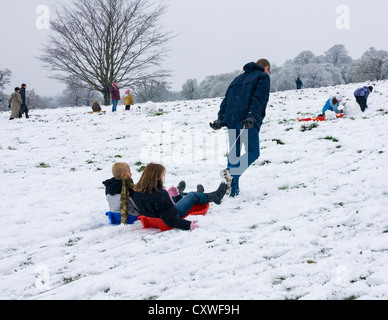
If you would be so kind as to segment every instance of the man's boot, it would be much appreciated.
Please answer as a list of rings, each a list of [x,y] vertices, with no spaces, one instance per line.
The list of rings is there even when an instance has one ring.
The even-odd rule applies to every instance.
[[[215,204],[220,205],[223,198],[226,192],[227,186],[227,184],[225,183],[221,183],[218,189],[214,192],[206,194],[208,198],[209,203],[212,202],[217,203]]]

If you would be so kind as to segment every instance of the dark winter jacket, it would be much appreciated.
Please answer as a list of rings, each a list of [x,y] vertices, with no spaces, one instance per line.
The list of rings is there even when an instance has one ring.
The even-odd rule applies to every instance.
[[[367,100],[369,96],[370,92],[368,87],[366,86],[362,87],[364,88],[360,88],[355,91],[354,96],[357,97],[363,97]]]
[[[302,88],[303,84],[299,77],[298,78],[296,81],[296,84],[298,89]]]
[[[172,228],[176,228],[186,230],[190,230],[191,222],[178,217],[177,212],[175,206],[170,197],[167,191],[159,187],[157,192],[155,189],[152,194],[147,193],[149,192],[142,193],[134,191],[133,199],[136,205],[139,210],[144,216],[157,218],[161,218],[165,224]]]
[[[118,86],[114,85],[112,85],[110,90],[111,94],[111,97],[113,101],[116,100],[121,100],[120,96],[120,92]]]
[[[92,108],[93,112],[100,112],[102,110],[100,104],[99,105],[98,101],[95,100],[92,105]]]
[[[110,211],[115,212],[120,212],[124,204],[128,207],[125,209],[129,215],[136,216],[140,215],[139,211],[135,205],[132,198],[133,198],[134,193],[133,189],[129,189],[129,197],[128,202],[126,201],[122,202],[121,196],[123,183],[121,179],[117,179],[113,178],[107,180],[103,182],[106,189],[105,190],[106,197],[110,207]]]
[[[26,90],[23,88],[21,88],[20,93],[22,100],[23,101],[22,105],[26,106]]]
[[[263,68],[254,62],[244,65],[244,73],[239,76],[231,83],[221,104],[218,119],[227,125],[228,127],[240,124],[241,122],[250,117],[256,119],[256,125],[259,130],[266,115],[266,109],[269,98],[270,88],[270,79],[269,75],[265,73]]]
[[[105,190],[105,194],[108,195],[108,194],[111,195],[121,194],[122,188],[122,181],[119,179],[115,179],[113,176],[112,178],[105,181],[103,183],[106,189]],[[131,188],[130,192],[130,196],[132,199],[134,192]]]

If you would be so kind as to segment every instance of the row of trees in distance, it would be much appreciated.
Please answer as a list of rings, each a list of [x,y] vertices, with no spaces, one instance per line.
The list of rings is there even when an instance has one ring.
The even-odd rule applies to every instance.
[[[311,51],[304,51],[299,54],[293,59],[289,59],[281,66],[272,65],[271,86],[271,92],[296,89],[295,81],[299,76],[302,81],[305,88],[315,88],[368,81],[383,80],[388,79],[388,51],[381,50],[377,50],[373,47],[367,50],[360,59],[355,60],[349,55],[348,51],[344,45],[338,44],[326,51],[323,55],[317,56]],[[227,73],[208,77],[200,83],[195,79],[189,79],[183,84],[181,95],[186,99],[195,99],[219,97],[224,95],[230,82],[241,72],[236,70],[235,72]]]

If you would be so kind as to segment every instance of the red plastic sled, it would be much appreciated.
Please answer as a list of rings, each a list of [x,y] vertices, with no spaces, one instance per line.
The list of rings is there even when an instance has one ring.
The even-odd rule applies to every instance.
[[[167,231],[173,229],[165,224],[161,218],[154,218],[143,216],[139,216],[138,219],[142,222],[143,226],[144,229],[149,228],[159,228],[162,232]],[[209,204],[204,204],[202,205],[194,205],[192,209],[190,211],[186,216],[185,218],[190,215],[206,215],[207,212],[210,206]]]
[[[311,121],[325,121],[326,117],[327,116],[322,116],[324,117],[315,117],[302,119],[298,118],[298,121],[302,122],[302,121],[306,122]],[[337,118],[342,118],[344,117],[344,113],[340,113],[342,114],[336,114]]]

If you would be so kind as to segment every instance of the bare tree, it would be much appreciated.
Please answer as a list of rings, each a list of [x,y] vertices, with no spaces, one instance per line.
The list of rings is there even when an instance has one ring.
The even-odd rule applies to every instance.
[[[196,79],[189,79],[182,85],[182,89],[181,93],[183,97],[189,100],[193,100],[198,98],[199,97],[198,90],[198,83]]]
[[[327,51],[326,50],[324,60],[327,62],[332,64],[340,70],[343,79],[345,83],[349,83],[351,79],[350,74],[350,72],[353,66],[353,60],[350,56],[345,46],[341,44],[336,44],[338,45],[335,45]]]
[[[12,72],[8,69],[3,69],[5,70],[0,70],[0,90],[6,88],[4,87],[10,83],[10,79],[12,75]]]
[[[3,69],[5,70],[0,70],[0,90],[6,89],[5,88],[5,86],[9,84],[10,84],[10,80],[12,75],[12,72],[8,69]],[[8,103],[8,99],[9,97],[7,95],[0,91],[0,109],[2,109],[6,110]]]
[[[164,101],[168,94],[168,85],[166,81],[159,80],[155,80],[151,79],[152,80],[145,80],[138,84],[133,90],[135,98],[139,103],[151,101],[154,102],[160,102]]]
[[[377,50],[373,47],[372,47],[366,51],[360,59],[356,61],[355,66],[353,70],[353,82],[361,82],[369,80],[383,80],[388,79],[388,52],[383,50]]]
[[[306,50],[307,51],[303,51],[298,55],[294,59],[294,63],[297,65],[306,65],[312,63],[318,63],[317,58],[312,51]]]
[[[100,100],[101,94],[94,89],[89,86],[87,89],[83,83],[77,78],[71,75],[66,83],[66,87],[61,96],[59,97],[58,102],[60,106],[91,106],[94,100]]]
[[[48,44],[43,46],[42,55],[39,59],[50,69],[57,72],[53,77],[62,81],[68,80],[69,76],[74,76],[84,83],[94,88],[103,94],[105,106],[110,104],[110,88],[115,79],[119,82],[120,87],[127,87],[134,86],[146,79],[160,78],[168,73],[164,70],[158,70],[167,52],[166,43],[172,36],[170,32],[165,32],[158,23],[168,7],[162,2],[156,5],[149,0],[74,0],[73,6],[60,5],[56,12],[56,18],[51,23],[52,34],[49,38]]]
[[[26,100],[28,106],[30,110],[33,109],[40,109],[44,108],[44,106],[42,98],[36,93],[34,89],[32,89],[27,91],[27,95]]]
[[[310,63],[305,65],[304,64],[303,70],[301,76],[304,80],[303,81],[305,87],[308,88],[315,88],[324,87],[328,86],[332,84],[332,75],[326,70],[325,69],[323,64],[314,63]]]
[[[349,56],[348,51],[344,45],[342,44],[337,44],[339,45],[335,45],[325,52],[325,58],[326,62],[333,64],[334,66],[339,68],[344,65],[347,64],[351,64],[353,59]]]

